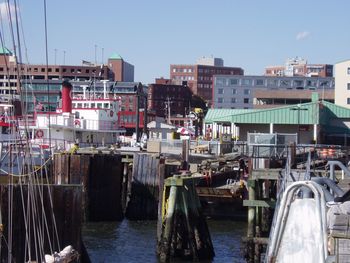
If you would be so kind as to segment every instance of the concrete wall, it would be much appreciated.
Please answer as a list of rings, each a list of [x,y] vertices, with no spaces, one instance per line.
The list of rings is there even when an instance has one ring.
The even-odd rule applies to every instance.
[[[348,98],[350,101],[350,90],[348,90],[348,84],[350,84],[350,60],[349,60],[335,64],[334,68],[335,80],[335,104],[346,107],[350,108],[350,103],[348,103]]]

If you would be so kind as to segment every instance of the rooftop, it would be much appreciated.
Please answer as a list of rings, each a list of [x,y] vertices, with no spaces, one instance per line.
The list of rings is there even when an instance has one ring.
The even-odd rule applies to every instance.
[[[122,59],[120,60],[124,59],[119,55],[120,54],[114,53],[108,58],[111,59],[118,59],[116,60]]]

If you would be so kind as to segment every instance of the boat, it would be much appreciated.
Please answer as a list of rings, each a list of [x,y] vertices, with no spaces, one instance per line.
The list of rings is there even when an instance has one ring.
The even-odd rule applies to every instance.
[[[43,148],[52,148],[54,151],[69,150],[77,143],[80,147],[112,145],[118,142],[120,134],[126,133],[124,128],[119,128],[118,115],[120,104],[120,99],[115,97],[110,97],[106,90],[107,81],[104,81],[104,88],[103,97],[97,97],[95,94],[91,95],[86,90],[85,86],[82,94],[73,95],[72,86],[69,81],[63,81],[62,86],[62,98],[55,112],[36,112],[32,119],[19,121],[19,128],[22,132],[26,124],[28,124],[29,136],[32,143],[40,145]]]

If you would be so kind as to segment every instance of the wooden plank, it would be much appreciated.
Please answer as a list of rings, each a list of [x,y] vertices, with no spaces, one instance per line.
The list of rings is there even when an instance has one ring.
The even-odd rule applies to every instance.
[[[81,155],[73,154],[75,155],[70,155],[70,159],[69,168],[70,172],[69,177],[69,183],[72,184],[81,184],[81,163],[80,158],[81,160]]]
[[[243,206],[254,207],[265,207],[274,208],[276,203],[275,201],[261,200],[244,200],[243,202]]]
[[[283,169],[253,169],[252,172],[251,179],[257,180],[259,179],[263,179],[276,180],[279,178],[281,170]]]

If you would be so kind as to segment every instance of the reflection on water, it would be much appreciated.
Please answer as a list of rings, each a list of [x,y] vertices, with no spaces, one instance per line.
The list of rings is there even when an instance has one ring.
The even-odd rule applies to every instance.
[[[133,263],[158,262],[156,254],[156,221],[132,221],[124,220],[121,222],[88,223],[83,227],[83,239],[92,263],[109,262]],[[246,222],[223,221],[208,220],[209,228],[216,255],[212,263],[240,262],[244,262],[240,253],[241,239],[246,233]]]

